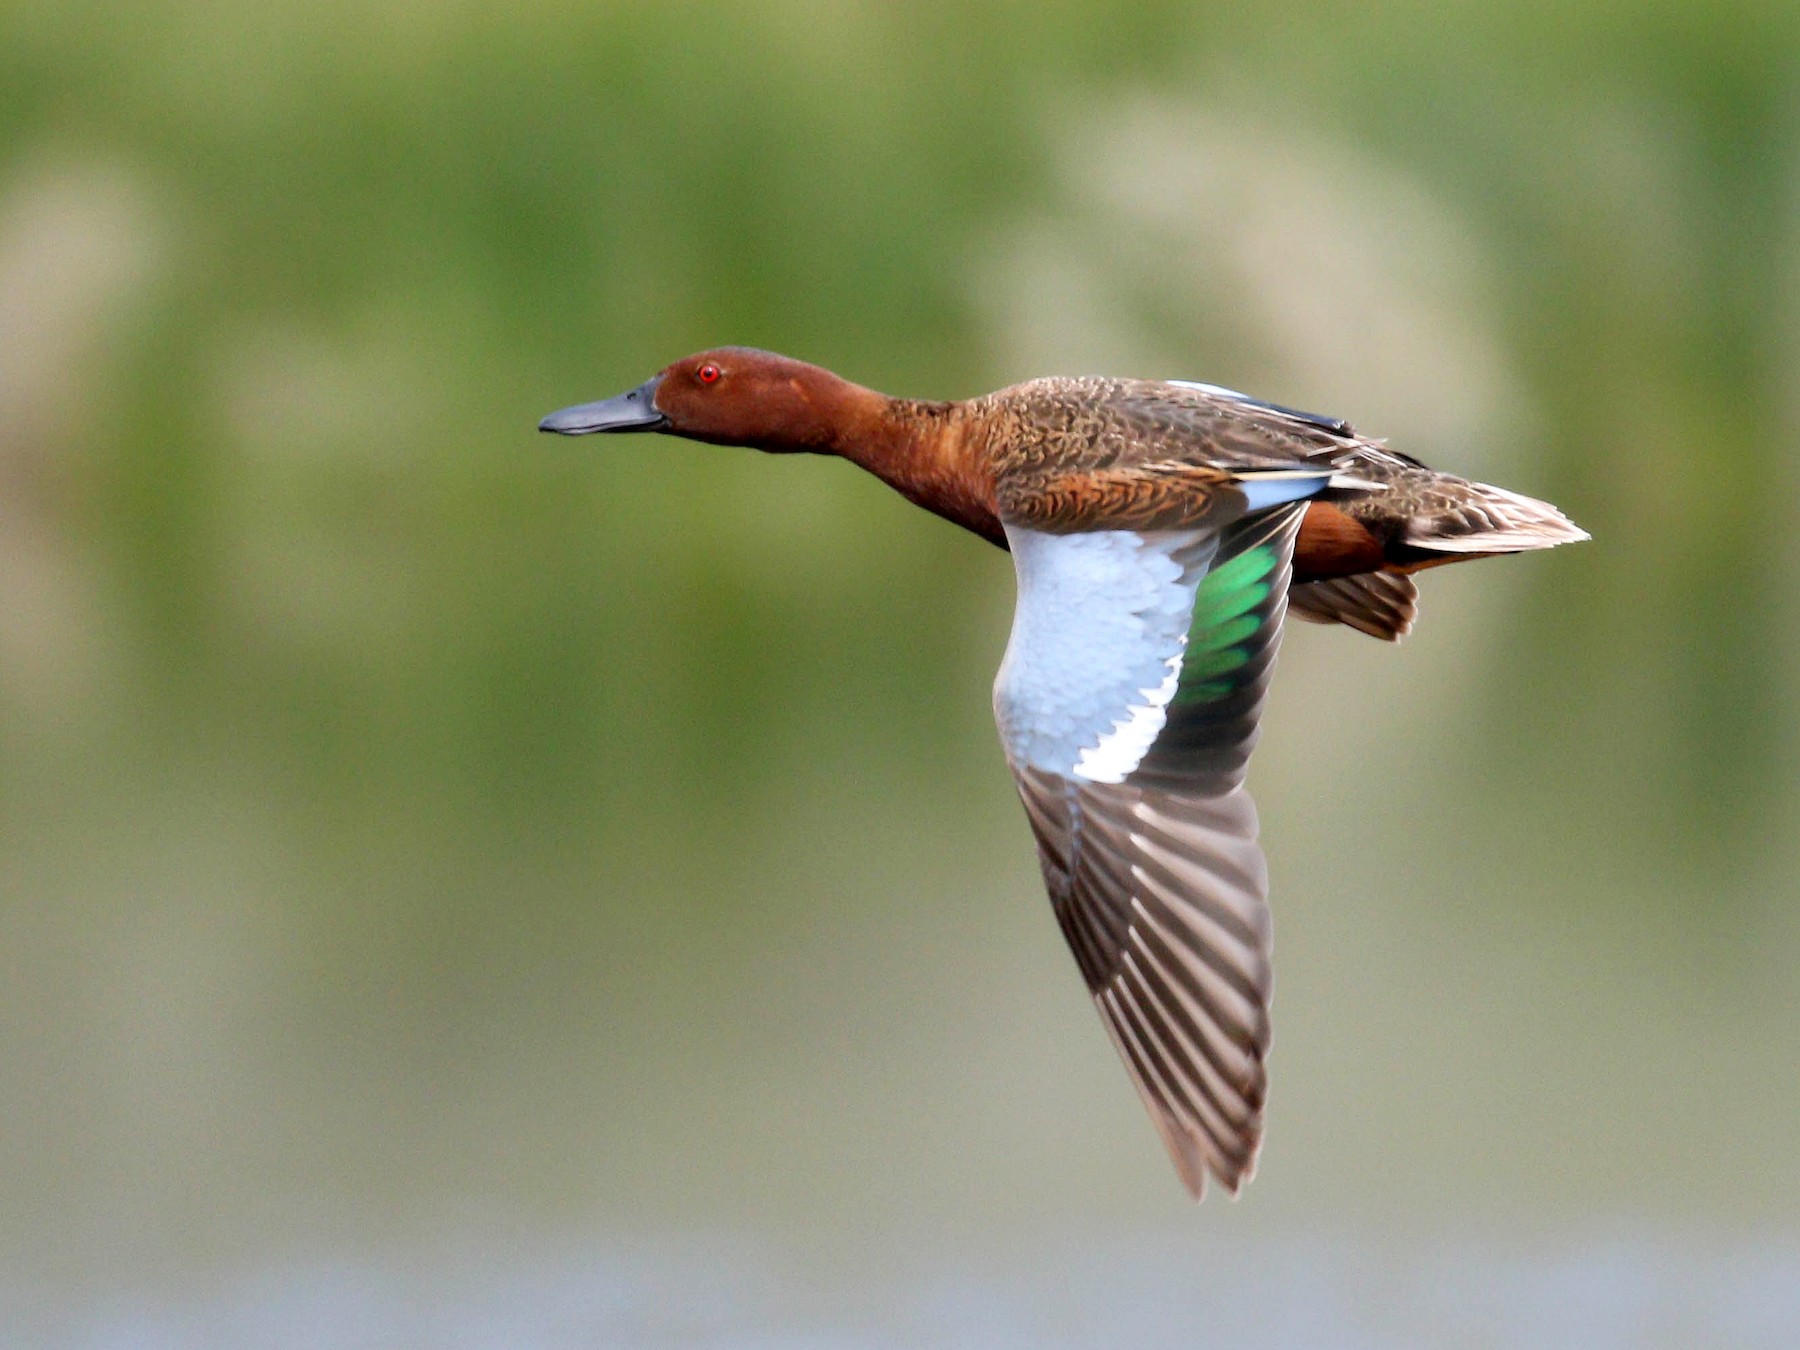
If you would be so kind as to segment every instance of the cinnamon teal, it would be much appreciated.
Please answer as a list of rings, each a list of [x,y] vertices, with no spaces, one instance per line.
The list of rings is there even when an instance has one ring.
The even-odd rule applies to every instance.
[[[1270,1035],[1271,922],[1256,813],[1244,781],[1286,613],[1395,640],[1410,630],[1418,611],[1414,573],[1441,564],[1588,539],[1552,505],[1436,471],[1357,433],[1349,424],[1197,382],[1046,377],[958,403],[891,398],[795,359],[733,346],[688,356],[623,395],[550,414],[539,429],[568,435],[648,431],[769,451],[836,454],[877,475],[911,501],[1012,552],[1019,586],[1015,618],[993,696],[1000,737],[1033,831],[1054,912],[1106,1027],[1187,1189],[1199,1200],[1210,1175],[1234,1194],[1253,1174],[1261,1141]]]

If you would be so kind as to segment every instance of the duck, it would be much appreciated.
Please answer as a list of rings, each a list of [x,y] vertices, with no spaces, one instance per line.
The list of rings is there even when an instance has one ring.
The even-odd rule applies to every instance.
[[[1272,980],[1269,874],[1246,776],[1287,615],[1398,642],[1417,622],[1419,573],[1446,564],[1547,548],[1591,537],[1550,503],[1435,470],[1332,418],[1196,381],[1048,376],[955,402],[890,397],[797,358],[730,345],[687,355],[627,392],[549,414],[539,430],[564,435],[652,433],[779,454],[836,455],[877,476],[909,501],[1011,552],[1018,586],[1013,623],[993,691],[996,725],[1036,846],[1050,905],[1104,1026],[1187,1192],[1198,1202],[1212,1181],[1235,1197],[1256,1172],[1265,1122]]]

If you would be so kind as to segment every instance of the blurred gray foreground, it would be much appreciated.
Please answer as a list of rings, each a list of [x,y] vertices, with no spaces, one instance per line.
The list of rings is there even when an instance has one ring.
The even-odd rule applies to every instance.
[[[197,1295],[120,1287],[61,1308],[19,1291],[0,1296],[1,1345],[64,1350],[608,1350],[681,1346],[744,1350],[964,1348],[974,1350],[1073,1350],[1077,1347],[1363,1350],[1424,1346],[1535,1350],[1693,1350],[1714,1346],[1789,1350],[1800,1342],[1800,1247],[1727,1248],[1668,1243],[1597,1241],[1547,1250],[1464,1242],[1373,1251],[1352,1240],[1200,1242],[1171,1235],[1159,1240],[1072,1242],[1014,1255],[1005,1265],[934,1258],[876,1261],[852,1278],[735,1242],[522,1246],[499,1252],[460,1246],[404,1263],[342,1261],[242,1272]]]

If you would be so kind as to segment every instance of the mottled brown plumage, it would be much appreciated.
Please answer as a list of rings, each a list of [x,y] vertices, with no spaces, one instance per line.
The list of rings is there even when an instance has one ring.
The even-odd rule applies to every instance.
[[[978,431],[996,482],[995,508],[1002,518],[1058,533],[1098,528],[1162,529],[1196,525],[1241,514],[1245,506],[1235,486],[1241,472],[1290,472],[1342,448],[1291,418],[1232,418],[1215,398],[1185,387],[1160,382],[1099,378],[1049,378],[1018,385],[969,402],[965,415]]]
[[[1375,571],[1410,572],[1448,562],[1565,542],[1585,536],[1548,505],[1437,471],[1355,433],[1349,424],[1183,384],[1102,378],[1037,379],[951,408],[953,418],[972,420],[995,478],[995,514],[1043,529],[1170,528],[1227,518],[1238,508],[1230,499],[1241,475],[1328,463],[1365,486],[1334,488],[1310,504],[1294,552],[1295,585]],[[1477,535],[1492,546],[1472,549],[1467,541]]]

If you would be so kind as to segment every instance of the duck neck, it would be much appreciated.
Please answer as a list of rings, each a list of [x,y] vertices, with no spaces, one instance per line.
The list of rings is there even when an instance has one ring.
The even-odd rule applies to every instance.
[[[1004,534],[997,517],[993,477],[964,404],[895,398],[850,385],[850,415],[841,419],[829,449],[875,475],[914,503],[1004,547]]]

